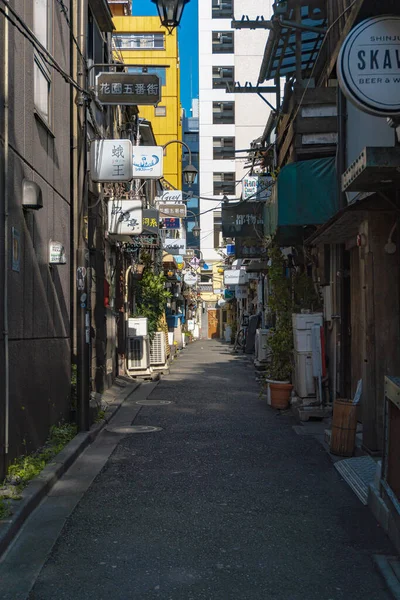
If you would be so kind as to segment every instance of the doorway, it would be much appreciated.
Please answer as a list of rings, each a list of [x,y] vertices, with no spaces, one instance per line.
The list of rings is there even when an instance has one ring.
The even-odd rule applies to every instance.
[[[219,315],[220,311],[215,309],[208,309],[208,339],[219,339],[220,335],[220,320]]]

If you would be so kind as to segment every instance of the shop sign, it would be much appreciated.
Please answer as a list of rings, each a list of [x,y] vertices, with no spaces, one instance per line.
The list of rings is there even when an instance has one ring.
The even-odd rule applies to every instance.
[[[236,258],[240,259],[265,258],[267,255],[267,249],[264,244],[263,239],[253,237],[251,238],[237,238],[235,246],[235,254]]]
[[[179,230],[181,227],[181,222],[180,218],[176,217],[168,217],[162,219],[163,226],[165,229],[172,230]]]
[[[264,203],[260,202],[251,202],[247,203],[224,203],[221,210],[222,216],[222,233],[224,237],[236,238],[241,237],[252,237],[263,236],[263,230],[264,226],[263,213]]]
[[[96,140],[91,143],[90,153],[91,171],[91,179],[96,182],[119,182],[130,181],[133,177],[132,152],[132,144],[130,140],[120,139],[109,139],[105,140]]]
[[[197,274],[196,274],[192,272],[187,272],[184,276],[183,280],[185,284],[189,286],[189,287],[193,286],[197,283],[198,279]]]
[[[133,146],[132,158],[133,168],[133,178],[144,179],[160,179],[163,175],[163,148],[160,146]]]
[[[108,233],[111,235],[127,235],[129,236],[142,234],[143,229],[143,221],[142,202],[139,200],[127,200],[111,199],[108,203]]]
[[[395,117],[400,115],[400,15],[381,15],[363,21],[352,30],[344,41],[339,56],[337,66],[339,83],[344,93],[360,110],[379,117]]]
[[[237,285],[239,286],[235,286],[235,295],[236,299],[247,299],[248,295],[248,291],[247,287],[241,286]]]
[[[160,215],[162,217],[186,217],[187,213],[186,205],[182,203],[178,204],[165,203],[167,204],[158,204]]]
[[[253,201],[262,200],[267,200],[271,195],[271,189],[273,182],[273,178],[263,175],[254,175],[252,176],[248,176],[243,179],[242,186],[242,199],[245,200],[249,199]]]
[[[143,224],[143,231],[149,233],[158,233],[159,229],[159,211],[155,209],[143,209],[143,216],[142,220]]]
[[[164,250],[173,255],[184,255],[186,251],[186,239],[174,239],[168,238],[164,240],[163,245]]]
[[[65,249],[62,243],[56,241],[50,240],[49,245],[49,264],[58,265],[66,264],[66,254]]]
[[[161,99],[161,89],[160,80],[157,75],[142,73],[137,74],[125,73],[106,73],[104,72],[97,75],[96,80],[96,88],[97,98],[101,104],[110,105],[157,105]]]
[[[224,270],[224,285],[229,286],[245,285],[248,281],[248,277],[246,271],[243,269],[236,270]]]
[[[165,190],[159,198],[160,203],[161,202],[168,203],[182,203],[183,199],[183,194],[181,190]]]

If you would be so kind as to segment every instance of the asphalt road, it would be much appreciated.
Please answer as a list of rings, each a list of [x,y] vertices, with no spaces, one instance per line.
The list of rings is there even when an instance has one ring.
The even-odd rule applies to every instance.
[[[246,358],[232,355],[229,347],[220,343],[199,341],[187,348],[173,365],[171,375],[163,379],[149,398],[171,401],[168,405],[142,407],[133,424],[162,427],[162,431],[130,435],[123,438],[68,520],[29,596],[32,600],[389,600],[383,581],[373,567],[372,554],[393,552],[391,546],[369,511],[340,478],[324,448],[313,437],[297,436],[292,429],[294,418],[276,412],[260,397],[252,366]]]

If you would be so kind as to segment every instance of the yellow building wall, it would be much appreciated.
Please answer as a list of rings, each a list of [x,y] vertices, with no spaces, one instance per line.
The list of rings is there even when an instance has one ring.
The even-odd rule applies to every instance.
[[[159,17],[136,17],[114,16],[113,20],[116,30],[113,35],[135,33],[158,33],[163,32],[165,42],[164,49],[119,49],[117,53],[122,56],[124,63],[137,65],[166,66],[166,85],[162,87],[162,97],[159,106],[166,106],[166,117],[155,116],[155,106],[139,106],[139,116],[151,122],[156,139],[157,145],[162,145],[172,140],[182,140],[181,106],[180,99],[180,71],[177,32],[176,28],[170,36],[166,29],[160,25]],[[166,150],[166,154],[164,158],[164,178],[177,189],[181,189],[182,181],[182,146],[178,144],[171,144]]]

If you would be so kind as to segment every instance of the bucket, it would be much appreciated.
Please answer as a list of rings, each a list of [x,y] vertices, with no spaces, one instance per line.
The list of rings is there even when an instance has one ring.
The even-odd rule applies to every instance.
[[[336,399],[334,403],[330,447],[330,453],[337,455],[347,457],[352,457],[354,452],[357,424],[357,405],[352,404],[352,401],[347,399]]]
[[[271,404],[272,408],[283,410],[288,409],[289,405],[290,398],[293,387],[290,383],[286,383],[270,382],[269,385]]]

